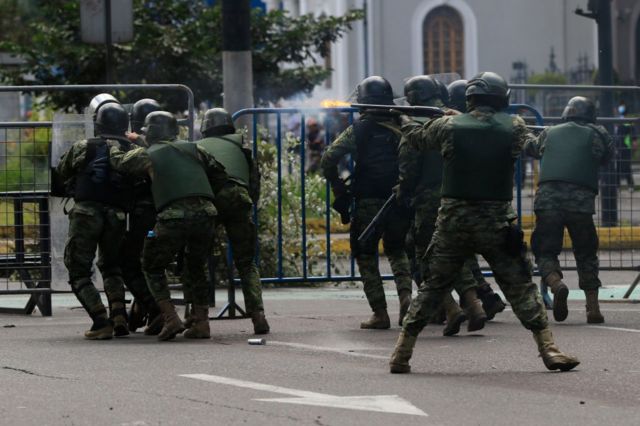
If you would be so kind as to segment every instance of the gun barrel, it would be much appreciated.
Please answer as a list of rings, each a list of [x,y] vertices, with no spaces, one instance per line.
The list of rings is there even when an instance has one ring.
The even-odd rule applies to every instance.
[[[350,106],[362,110],[377,110],[399,115],[403,114],[411,116],[421,116],[432,117],[445,115],[442,109],[436,107],[420,106],[411,106],[389,105],[367,104],[361,104],[355,103]]]

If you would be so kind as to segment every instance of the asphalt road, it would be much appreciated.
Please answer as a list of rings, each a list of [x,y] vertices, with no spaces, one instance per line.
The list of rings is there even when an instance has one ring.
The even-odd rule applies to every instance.
[[[253,337],[250,320],[212,321],[213,339],[195,342],[179,337],[174,342],[160,343],[139,333],[125,338],[103,342],[85,341],[81,335],[89,324],[85,314],[70,302],[57,304],[53,318],[0,315],[0,412],[0,424],[5,425],[361,425],[541,425],[640,425],[640,304],[603,304],[607,327],[586,327],[582,302],[572,300],[569,320],[553,327],[559,347],[578,356],[583,363],[572,373],[547,372],[537,354],[534,342],[509,311],[500,315],[481,332],[450,338],[441,337],[441,326],[430,326],[420,335],[412,363],[412,375],[390,375],[387,363],[399,331],[397,324],[385,331],[361,331],[357,324],[368,316],[368,309],[358,290],[315,289],[309,290],[279,290],[266,291],[267,314],[273,330],[264,346],[247,345],[247,339]],[[390,296],[390,312],[397,316],[397,301]]]

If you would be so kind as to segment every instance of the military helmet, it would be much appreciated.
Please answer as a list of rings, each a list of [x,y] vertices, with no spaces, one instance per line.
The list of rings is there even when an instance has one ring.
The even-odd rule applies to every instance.
[[[146,116],[144,126],[142,130],[146,136],[146,140],[150,143],[162,140],[175,140],[179,132],[177,120],[172,114],[166,111],[155,111],[150,113]]]
[[[145,121],[147,115],[152,112],[162,110],[159,104],[156,100],[148,98],[144,98],[146,99],[141,99],[134,103],[132,108],[131,115],[131,127],[133,132],[140,133]]]
[[[562,114],[562,119],[566,121],[577,120],[583,120],[594,124],[596,120],[596,113],[595,104],[588,98],[580,96],[577,96],[570,99]]]
[[[448,106],[450,101],[449,94],[447,87],[442,81],[435,79],[436,83],[440,92],[440,98],[444,105]]]
[[[440,98],[440,89],[437,84],[437,81],[428,75],[418,75],[420,76],[415,76],[406,81],[404,88],[404,95],[407,101],[411,105],[427,105],[433,98]]]
[[[393,91],[389,82],[381,76],[372,76],[364,79],[356,88],[357,98],[357,102],[363,104],[370,104],[393,105]]]
[[[129,126],[129,117],[123,106],[118,103],[110,102],[103,105],[98,109],[95,119],[96,134],[101,135],[107,134],[112,135],[124,136]]]
[[[223,108],[213,108],[206,111],[203,118],[200,129],[201,133],[206,136],[211,136],[235,133],[235,127],[231,115]]]
[[[449,84],[448,88],[449,96],[450,101],[448,102],[450,107],[461,112],[466,112],[466,94],[465,96],[467,80],[456,80]]]
[[[92,98],[89,104],[89,113],[94,121],[95,121],[98,110],[103,106],[107,104],[112,103],[121,104],[115,97],[110,94],[106,93],[101,93]]]
[[[496,100],[500,105],[504,107],[508,106],[510,91],[507,83],[499,74],[492,72],[481,72],[467,82],[465,94],[466,98],[473,96],[477,96],[480,100],[485,99],[490,100],[494,104]]]

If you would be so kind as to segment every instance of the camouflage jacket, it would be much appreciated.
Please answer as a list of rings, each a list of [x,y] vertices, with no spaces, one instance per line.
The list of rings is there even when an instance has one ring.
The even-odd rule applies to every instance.
[[[535,195],[534,204],[534,211],[551,210],[561,210],[582,213],[595,214],[595,198],[597,194],[589,188],[571,183],[565,182],[546,182],[539,185]],[[597,125],[593,125],[601,136],[594,139],[592,147],[592,155],[603,165],[610,161],[615,155],[615,149],[613,140],[604,127]],[[546,129],[535,139],[529,141],[525,147],[524,153],[537,159],[543,158],[547,136]]]
[[[438,216],[438,225],[454,231],[462,229],[482,231],[492,231],[506,227],[517,218],[510,202],[500,201],[475,201],[447,198],[441,198],[441,204]],[[411,127],[403,128],[407,142],[419,152],[431,149],[439,150],[446,160],[453,152],[453,131],[451,123],[452,116],[445,116],[434,120],[429,121],[419,128],[410,124]],[[511,154],[513,159],[517,159],[524,147],[533,137],[523,120],[517,116],[513,116],[513,134]],[[495,115],[495,110],[485,106],[476,108],[468,113],[481,120],[487,119]]]
[[[119,150],[117,146],[112,145],[110,151],[110,159],[112,167],[127,175],[142,177],[147,175],[153,181],[154,172],[150,156],[144,148],[139,148],[126,152]],[[182,219],[206,216],[215,216],[217,212],[212,201],[201,197],[195,197],[174,201],[157,214],[158,220],[169,219]],[[207,174],[212,189],[215,194],[226,184],[228,176],[224,171],[224,167],[202,148],[198,146],[197,150],[198,156]]]

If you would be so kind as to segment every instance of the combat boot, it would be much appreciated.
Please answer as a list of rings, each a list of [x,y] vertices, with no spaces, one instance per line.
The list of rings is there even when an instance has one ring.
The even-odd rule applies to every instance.
[[[446,325],[443,330],[443,336],[452,336],[459,333],[461,325],[467,318],[464,312],[453,298],[449,291],[444,298],[441,306],[443,307],[446,314]]]
[[[488,283],[485,281],[478,285],[477,292],[477,297],[481,300],[483,309],[487,316],[488,321],[493,319],[497,313],[504,311],[506,305],[500,296],[493,291]]]
[[[92,327],[84,333],[85,338],[89,340],[107,340],[112,339],[114,330],[113,326],[109,320],[105,316],[102,316],[94,318]]]
[[[548,328],[540,331],[533,332],[534,339],[538,346],[539,353],[543,360],[544,364],[548,370],[554,370],[569,371],[581,363],[576,357],[565,354],[558,349],[554,342],[551,330]]]
[[[386,308],[379,308],[374,311],[371,317],[367,321],[361,322],[360,327],[362,329],[390,329],[390,319],[387,312]]]
[[[594,289],[590,290],[585,290],[586,302],[586,309],[587,323],[594,324],[601,323],[605,322],[604,318],[600,311],[598,297],[598,289]]]
[[[400,306],[399,313],[399,319],[398,323],[401,327],[404,318],[408,311],[411,304],[411,290],[402,290],[399,294],[399,302]]]
[[[269,334],[270,328],[263,311],[257,311],[252,313],[251,314],[251,319],[253,324],[254,330],[254,334],[258,335],[265,334]]]
[[[194,314],[194,307],[191,303],[187,303],[186,305],[185,303],[185,311],[183,323],[185,329],[189,329],[193,325],[196,320]]]
[[[163,328],[158,335],[158,340],[163,341],[171,340],[178,334],[184,331],[184,328],[182,322],[178,316],[172,301],[168,299],[166,300],[158,301],[158,305],[161,311],[164,322]]]
[[[147,312],[145,308],[141,302],[136,299],[135,298],[131,305],[128,315],[128,327],[130,332],[135,332],[139,328],[143,327],[147,322]]]
[[[121,337],[130,335],[129,329],[129,325],[127,319],[126,310],[124,302],[113,302],[110,306],[110,318],[113,325],[113,333],[115,337]]]
[[[471,288],[462,295],[462,300],[464,309],[468,318],[467,331],[471,332],[483,329],[488,317],[482,307],[482,303],[478,297],[475,288]]]
[[[569,293],[568,287],[562,282],[560,273],[555,272],[551,272],[545,279],[547,286],[550,288],[553,295],[553,315],[555,320],[559,322],[564,321],[568,315],[568,310],[567,301]]]
[[[409,362],[418,336],[411,336],[403,329],[400,334],[389,363],[391,373],[396,374],[403,374],[410,373],[411,369]]]
[[[209,324],[208,311],[209,307],[206,305],[202,306],[194,305],[192,307],[191,316],[193,320],[191,327],[184,332],[184,336],[187,338],[198,339],[205,339],[210,338],[210,328]]]

